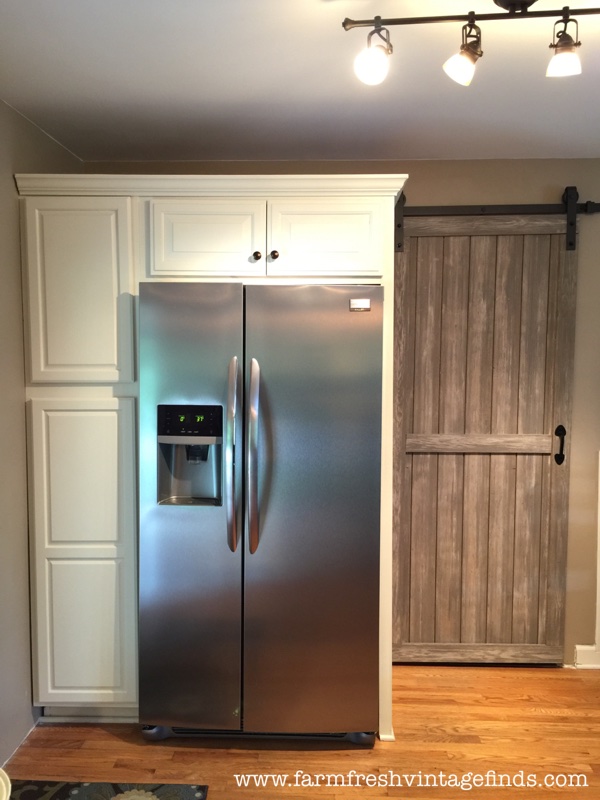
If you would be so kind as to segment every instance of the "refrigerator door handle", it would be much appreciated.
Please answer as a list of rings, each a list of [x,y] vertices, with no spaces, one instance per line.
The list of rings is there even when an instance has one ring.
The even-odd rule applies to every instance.
[[[258,361],[252,357],[250,375],[247,429],[247,485],[246,489],[247,505],[247,514],[249,537],[249,550],[251,554],[257,550],[259,542],[258,478],[258,450],[259,416],[260,368]]]
[[[235,355],[230,362],[228,376],[228,391],[226,417],[225,448],[225,495],[226,511],[227,541],[229,548],[232,552],[236,551],[238,543],[235,485],[235,438],[239,380],[238,359]]]

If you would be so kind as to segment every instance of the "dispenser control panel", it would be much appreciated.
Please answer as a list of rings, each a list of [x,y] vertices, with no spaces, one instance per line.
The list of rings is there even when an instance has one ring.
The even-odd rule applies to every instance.
[[[222,438],[223,426],[223,410],[221,406],[213,405],[158,405],[157,433],[160,438],[166,436],[173,437],[189,436]]]

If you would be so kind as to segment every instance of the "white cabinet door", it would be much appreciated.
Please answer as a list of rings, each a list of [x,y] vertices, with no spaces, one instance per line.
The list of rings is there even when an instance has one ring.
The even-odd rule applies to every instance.
[[[131,703],[136,702],[136,619],[134,399],[107,398],[94,399],[34,399],[29,402],[30,485],[31,491],[34,699],[36,705]]]
[[[111,382],[132,380],[133,366],[131,277],[131,245],[130,202],[129,198],[93,197],[41,197],[24,200],[24,269],[26,304],[28,309],[30,346],[30,374],[32,382]]]
[[[269,204],[268,224],[267,273],[272,276],[353,275],[382,276],[386,257],[390,258],[388,243],[393,237],[393,208],[387,198],[304,197],[300,198],[275,200]]]
[[[225,198],[197,198],[188,200],[156,200],[151,202],[152,236],[151,277],[204,276],[256,276],[265,274],[264,258],[266,219],[266,204],[264,200]]]

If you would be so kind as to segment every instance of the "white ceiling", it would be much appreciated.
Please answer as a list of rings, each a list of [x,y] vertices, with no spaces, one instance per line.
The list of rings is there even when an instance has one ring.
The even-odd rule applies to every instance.
[[[374,88],[359,83],[352,71],[353,56],[365,46],[368,29],[343,30],[341,20],[434,15],[501,12],[492,0],[1,0],[0,5],[0,98],[85,161],[165,161],[219,159],[249,160],[533,158],[600,158],[600,16],[579,17],[583,75],[552,80],[545,77],[553,19],[481,22],[484,54],[471,87],[466,88],[449,81],[440,66],[460,45],[461,23],[390,27],[394,53],[387,82]],[[561,9],[564,2],[538,0],[534,10]],[[593,8],[600,0],[576,0],[574,8]]]

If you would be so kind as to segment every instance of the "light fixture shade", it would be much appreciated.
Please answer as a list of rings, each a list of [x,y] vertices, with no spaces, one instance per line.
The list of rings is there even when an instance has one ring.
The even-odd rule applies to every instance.
[[[443,69],[450,78],[461,85],[465,86],[469,86],[473,78],[477,61],[483,54],[481,47],[481,30],[475,23],[475,14],[471,12],[468,23],[462,27],[462,42],[459,52],[448,59],[443,65]]]
[[[557,51],[550,60],[546,73],[546,77],[563,77],[581,74],[582,70],[581,62],[578,53],[574,51]]]
[[[443,64],[443,69],[450,78],[461,85],[465,86],[469,86],[474,76],[476,64],[476,60],[467,50],[461,50],[460,52],[453,55]]]
[[[558,33],[556,37],[556,42],[549,46],[554,49],[554,53],[548,65],[546,73],[546,77],[563,77],[581,74],[582,70],[581,64],[577,49],[581,43],[576,41],[564,30]]]
[[[389,67],[389,54],[383,46],[377,45],[375,46],[369,46],[357,55],[354,61],[354,70],[357,77],[364,83],[368,85],[377,85],[383,82],[388,73]]]

